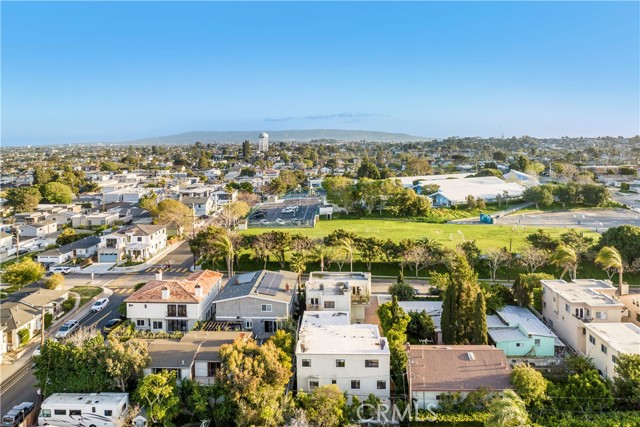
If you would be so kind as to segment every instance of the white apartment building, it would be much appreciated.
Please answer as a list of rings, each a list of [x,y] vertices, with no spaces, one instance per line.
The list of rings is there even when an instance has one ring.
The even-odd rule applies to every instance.
[[[371,274],[367,272],[311,272],[305,285],[306,299],[306,309],[310,311],[341,311],[349,313],[350,323],[363,323],[365,315],[365,308],[369,303],[371,292]]]
[[[71,223],[72,227],[95,227],[105,225],[111,225],[118,221],[119,217],[118,213],[106,212],[96,212],[88,214],[77,214],[71,218]]]
[[[543,290],[543,317],[560,338],[576,351],[584,355],[586,351],[586,325],[597,323],[620,323],[623,314],[626,310],[625,306],[614,298],[616,291],[609,280],[579,279],[569,282],[562,280],[542,280]]]
[[[603,376],[613,379],[615,372],[616,360],[623,354],[640,354],[640,327],[632,323],[601,323],[597,324],[586,324],[587,338],[585,357],[591,358],[595,366]]]
[[[213,317],[214,310],[212,301],[221,289],[222,274],[209,270],[203,270],[191,274],[182,280],[163,280],[161,272],[156,279],[148,282],[125,300],[128,318],[132,321],[137,329],[143,330],[172,332],[177,331],[185,332],[194,328],[196,321],[207,320]]]
[[[306,312],[303,316],[296,346],[297,382],[298,388],[306,392],[312,392],[315,388],[326,385],[335,384],[347,394],[365,400],[371,393],[385,401],[390,397],[390,353],[387,339],[379,335],[378,325],[364,324],[350,324],[348,312],[328,311]]]

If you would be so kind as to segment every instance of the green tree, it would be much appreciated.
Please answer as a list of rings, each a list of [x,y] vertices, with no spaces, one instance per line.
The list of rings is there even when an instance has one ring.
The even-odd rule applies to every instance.
[[[535,186],[527,188],[523,193],[522,197],[525,201],[529,202],[534,203],[537,209],[541,206],[544,207],[550,206],[554,201],[554,197],[551,189],[544,185],[542,186]]]
[[[65,278],[63,274],[59,273],[55,273],[50,276],[46,278],[43,282],[45,288],[53,290],[54,289],[58,289],[64,282]]]
[[[623,273],[624,267],[622,258],[620,252],[614,247],[609,246],[605,246],[600,249],[595,259],[595,263],[601,266],[606,271],[611,271],[609,270],[617,271],[619,276],[619,289],[621,289],[623,282]]]
[[[410,318],[399,305],[397,297],[393,297],[391,302],[385,303],[379,306],[377,312],[383,332],[385,335],[393,329],[402,333],[405,334]],[[401,340],[404,344],[406,338]]]
[[[596,369],[589,369],[583,372],[570,374],[565,384],[554,384],[549,390],[549,395],[554,401],[555,406],[561,411],[598,412],[608,410],[612,407],[614,402],[609,382],[601,377]]]
[[[259,426],[279,426],[283,424],[283,411],[282,404],[284,396],[285,387],[291,376],[291,363],[287,363],[282,351],[271,342],[267,341],[264,345],[260,346],[252,339],[238,339],[232,344],[223,345],[220,350],[221,367],[217,378],[224,390],[225,400],[231,407],[238,427]]]
[[[407,159],[404,172],[406,176],[417,176],[430,174],[433,170],[430,163],[429,159],[422,157],[412,156]]]
[[[367,160],[365,160],[358,169],[357,174],[358,179],[367,178],[371,179],[376,180],[380,179],[380,173],[376,165],[372,163]]]
[[[512,289],[515,299],[519,307],[527,307],[533,303],[534,295],[534,290],[542,288],[541,280],[553,280],[555,276],[545,273],[530,273],[528,274],[520,274],[514,283]]]
[[[435,327],[433,320],[423,309],[421,312],[413,311],[409,312],[410,320],[407,327],[407,334],[410,342],[417,345],[422,340],[433,339]]]
[[[453,343],[456,341],[458,328],[458,320],[456,316],[457,304],[457,285],[449,283],[447,279],[446,283],[443,304],[441,319],[442,339],[443,343]]]
[[[323,180],[322,185],[327,194],[327,200],[331,203],[333,203],[343,208],[348,214],[352,207],[354,199],[354,189],[353,180],[349,178],[341,176],[334,177],[327,177]]]
[[[19,347],[23,347],[25,345],[29,342],[31,336],[31,332],[30,329],[26,328],[21,328],[23,329],[19,329],[17,333],[19,341]]]
[[[484,296],[482,292],[478,292],[477,295],[474,310],[474,319],[473,338],[472,343],[476,345],[484,345],[488,344],[486,313],[486,304]]]
[[[73,199],[73,192],[69,186],[59,182],[50,182],[42,186],[42,196],[50,203],[70,204]]]
[[[356,241],[356,246],[360,255],[361,259],[366,263],[367,269],[370,272],[372,268],[372,264],[382,258],[383,253],[382,249],[384,242],[378,238],[372,237],[362,238]]]
[[[7,199],[6,206],[12,207],[15,213],[31,211],[35,210],[35,209],[43,197],[37,187],[19,187],[17,188],[11,188],[7,190],[5,197]]]
[[[45,269],[43,265],[35,261],[29,257],[25,257],[25,258],[8,266],[2,276],[2,281],[8,284],[21,288],[39,280],[45,275]]]
[[[302,274],[306,271],[307,266],[306,265],[307,259],[304,253],[297,251],[292,254],[289,263],[289,267],[291,271],[297,273],[297,280],[298,286],[300,286]]]
[[[208,400],[215,397],[214,386],[205,386],[194,380],[186,379],[182,379],[179,386],[179,397],[184,410],[191,414],[191,420],[201,420],[209,418],[211,414],[211,407]]]
[[[166,199],[157,204],[156,209],[150,212],[156,223],[169,226],[175,226],[177,230],[178,235],[182,235],[185,230],[193,225],[194,215],[194,211],[181,202],[173,199]]]
[[[530,245],[540,250],[551,251],[555,251],[560,243],[558,240],[550,236],[546,231],[540,229],[534,233],[527,235],[526,238]]]
[[[488,407],[489,416],[485,422],[485,427],[527,427],[531,425],[530,419],[524,403],[514,391],[506,390],[503,396],[495,398]]]
[[[598,245],[600,248],[604,246],[613,246],[618,250],[623,259],[626,259],[629,264],[632,264],[635,260],[640,258],[640,227],[628,225],[624,225],[622,226],[609,228],[602,234]]]
[[[617,357],[615,368],[614,387],[614,392],[619,404],[627,409],[640,410],[640,355],[636,354],[622,354]]]
[[[391,295],[396,298],[400,301],[409,301],[413,299],[415,295],[415,289],[408,283],[403,281],[390,285],[388,290]]]
[[[441,324],[442,325],[443,341],[447,344],[463,344],[472,342],[473,338],[474,324],[474,307],[480,288],[478,284],[477,275],[469,265],[463,255],[455,254],[452,259],[450,268],[448,284],[446,287]]]
[[[548,381],[543,377],[541,373],[526,363],[517,363],[513,369],[511,375],[511,382],[517,393],[522,399],[527,406],[537,406],[542,404],[546,399],[546,393],[548,385]]]
[[[361,202],[364,208],[366,214],[370,214],[376,206],[377,204],[381,203],[382,191],[382,181],[366,178],[362,178],[356,183],[354,191],[354,199]]]
[[[65,245],[69,243],[71,243],[81,238],[75,230],[76,229],[70,228],[66,228],[60,233],[56,239],[56,244],[61,245]]]
[[[33,184],[36,185],[40,185],[48,183],[54,179],[54,174],[52,170],[45,168],[41,166],[35,166],[33,173],[33,179],[34,177]]]
[[[291,360],[291,356],[293,355],[295,346],[294,338],[293,334],[282,329],[280,329],[268,339],[270,341],[279,349],[286,355],[290,358],[288,359]]]
[[[172,420],[178,415],[180,408],[180,400],[177,386],[175,373],[171,371],[162,371],[162,372],[148,375],[143,378],[135,392],[135,399],[145,407],[148,418],[151,424],[155,426],[168,426],[172,424]]]
[[[346,400],[345,395],[336,384],[318,386],[311,394],[299,393],[296,400],[298,406],[305,411],[309,420],[309,426],[318,427],[337,427],[345,425],[346,419]]]
[[[560,279],[568,272],[570,273],[570,277],[572,280],[576,278],[577,274],[577,269],[579,264],[579,260],[577,255],[575,251],[571,248],[565,245],[560,245],[552,255],[550,259],[551,264],[559,268],[563,269],[561,274]]]
[[[133,340],[122,342],[118,339],[109,339],[109,344],[106,353],[106,371],[110,376],[115,387],[124,392],[130,388],[138,379],[142,377],[143,369],[150,361],[147,350],[147,344],[142,341],[137,340]]]
[[[350,267],[350,271],[353,272],[353,262],[355,255],[357,252],[357,247],[356,242],[352,239],[348,237],[344,237],[338,242],[337,247],[338,251],[344,255],[349,263]]]

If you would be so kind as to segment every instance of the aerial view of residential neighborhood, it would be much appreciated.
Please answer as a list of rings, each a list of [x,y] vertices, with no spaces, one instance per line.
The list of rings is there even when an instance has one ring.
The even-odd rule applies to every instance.
[[[0,427],[640,427],[640,1],[608,2],[341,2],[1,1],[0,286]]]

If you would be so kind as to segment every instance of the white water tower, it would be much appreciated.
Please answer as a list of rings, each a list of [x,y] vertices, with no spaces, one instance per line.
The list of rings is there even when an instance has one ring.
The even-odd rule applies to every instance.
[[[258,151],[261,152],[267,152],[269,147],[268,148],[269,142],[269,136],[267,133],[263,132],[259,135],[258,146]]]

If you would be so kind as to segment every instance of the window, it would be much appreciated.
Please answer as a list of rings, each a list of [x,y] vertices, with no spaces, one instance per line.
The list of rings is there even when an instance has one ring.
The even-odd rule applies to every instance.
[[[311,367],[311,360],[309,359],[302,359],[302,367]]]
[[[543,303],[543,307],[546,308],[547,306],[547,304],[545,300]]]
[[[248,319],[247,321],[246,319],[244,323],[245,329],[251,329],[253,328],[253,324],[252,320]]]
[[[186,317],[187,315],[187,306],[185,305],[179,305],[177,306],[178,310],[178,317]]]
[[[153,329],[162,329],[163,327],[163,322],[161,321],[153,321]]]
[[[317,298],[310,298],[309,300],[309,304],[315,306],[319,305],[319,299]]]
[[[66,415],[67,411],[63,409],[55,409],[54,411],[54,415]]]
[[[104,415],[107,416],[112,416],[113,412],[112,410],[104,410]]]
[[[92,413],[96,413],[96,408],[94,407],[92,407]]]
[[[360,380],[351,380],[351,389],[360,389]]]
[[[69,416],[81,416],[81,410],[75,410],[71,409],[70,411],[69,409]]]
[[[312,380],[314,381],[309,381],[309,389],[312,390],[313,390],[319,387],[319,381],[318,381]]]
[[[137,240],[138,242],[142,242],[142,237],[138,237]]]
[[[535,339],[534,342],[535,346],[540,346],[541,344],[541,340],[539,339]]]
[[[379,360],[365,360],[365,367],[368,368],[378,368],[379,366]]]
[[[617,363],[618,362],[618,358],[614,355],[612,355],[612,361],[613,363]]]
[[[607,319],[607,312],[596,312],[596,319]]]
[[[272,304],[262,304],[261,307],[261,311],[264,312],[271,312],[272,310]]]
[[[168,321],[167,319],[167,332],[187,332],[187,322],[188,321],[184,320],[169,319]]]
[[[137,319],[136,321],[136,325],[139,326],[145,326],[145,320],[143,319]]]
[[[636,319],[639,323],[640,321],[640,312],[636,313]]]
[[[521,343],[516,343],[516,347],[521,347]]]
[[[345,367],[345,360],[343,359],[336,359],[336,367]]]
[[[382,380],[378,380],[377,383],[377,389],[380,390],[386,390],[386,381]]]
[[[47,417],[51,417],[51,410],[49,409],[42,409],[39,416],[47,418]]]
[[[335,307],[335,301],[325,301],[324,304],[324,308],[327,309],[334,309]]]
[[[570,306],[567,304],[565,304],[565,311],[568,312],[570,311]]]
[[[608,348],[603,344],[601,344],[601,351],[605,354],[607,354]]]
[[[337,380],[336,379],[332,379],[331,382],[331,384],[337,384]]]
[[[167,317],[176,317],[177,314],[176,305],[174,304],[170,305],[167,305]]]
[[[214,377],[216,373],[220,368],[222,363],[218,362],[208,362],[207,365],[207,376],[210,377]]]
[[[594,336],[590,334],[589,337],[589,342],[594,345],[595,345],[596,341]]]
[[[575,311],[575,316],[579,318],[584,318],[584,312],[583,308],[576,308]]]

